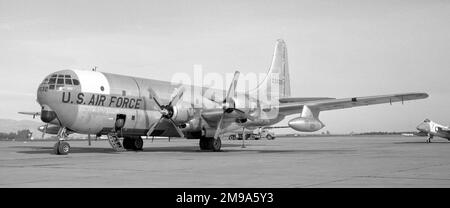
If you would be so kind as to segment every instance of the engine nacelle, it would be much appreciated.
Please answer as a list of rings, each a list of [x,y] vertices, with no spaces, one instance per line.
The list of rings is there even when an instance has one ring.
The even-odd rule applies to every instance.
[[[191,108],[180,108],[176,106],[174,107],[173,108],[173,114],[171,118],[177,123],[185,123],[191,120],[194,116],[194,110]]]
[[[288,122],[289,127],[297,131],[306,132],[312,132],[317,131],[321,129],[325,126],[322,122],[317,119],[313,118],[305,118],[299,117],[293,119]]]

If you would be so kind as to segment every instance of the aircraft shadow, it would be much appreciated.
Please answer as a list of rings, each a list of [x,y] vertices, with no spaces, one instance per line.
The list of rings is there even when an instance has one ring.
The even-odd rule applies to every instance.
[[[280,154],[281,153],[302,153],[310,154],[333,153],[346,153],[355,151],[357,150],[339,149],[299,149],[277,150],[258,150],[245,148],[241,149],[225,149],[228,147],[240,147],[240,144],[223,144],[221,152],[225,153],[242,152],[242,153],[247,152],[259,153],[263,154],[274,153]],[[212,151],[204,151],[200,150],[197,146],[176,146],[160,147],[156,147],[146,146],[143,151],[135,151],[138,152],[149,152],[147,153],[156,152],[171,152],[194,153],[207,153]],[[109,147],[102,148],[96,147],[74,147],[72,146],[69,154],[93,153],[112,154],[119,154],[121,153],[116,151]],[[53,147],[33,146],[12,146],[9,148],[18,148],[22,149],[26,148],[29,150],[23,150],[17,151],[17,153],[28,154],[53,154]],[[132,150],[127,152],[133,152]]]
[[[118,152],[114,151],[112,148],[108,148],[88,147],[71,147],[69,155],[70,154],[75,153],[102,153],[113,154]],[[27,148],[30,150],[25,150],[17,151],[17,153],[32,154],[53,154],[53,147],[32,146],[31,146],[23,146],[15,148]],[[16,147],[12,147],[10,148],[14,148]]]
[[[144,146],[144,151],[135,151],[138,152],[210,152],[208,151],[204,151],[200,150],[197,146],[178,146],[158,147]],[[101,148],[97,147],[77,147],[71,146],[70,153],[68,154],[87,153],[97,153],[112,154],[116,154],[121,153],[114,150],[110,147]],[[53,154],[53,146],[46,147],[40,146],[12,146],[8,148],[29,149],[27,150],[23,150],[17,151],[17,153],[30,154]],[[236,144],[223,144],[222,146],[223,148],[241,146]],[[130,150],[129,153],[134,151]]]

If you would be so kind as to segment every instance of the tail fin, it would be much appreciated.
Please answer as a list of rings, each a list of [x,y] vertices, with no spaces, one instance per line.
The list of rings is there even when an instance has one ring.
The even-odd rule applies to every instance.
[[[285,43],[282,39],[278,39],[276,43],[272,62],[271,66],[267,75],[263,80],[257,87],[258,98],[264,100],[266,99],[278,102],[278,98],[289,97],[290,95],[290,83],[288,61],[287,48]]]

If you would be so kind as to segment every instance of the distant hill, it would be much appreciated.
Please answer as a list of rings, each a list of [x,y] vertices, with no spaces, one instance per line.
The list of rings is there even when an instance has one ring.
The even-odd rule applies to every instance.
[[[20,120],[4,119],[0,119],[0,132],[7,133],[11,133],[11,132],[15,133],[20,130],[28,129],[32,132],[34,137],[38,137],[40,138],[42,134],[41,132],[37,130],[38,127],[43,125],[45,124],[39,120],[41,119],[34,119],[37,121],[25,120]]]

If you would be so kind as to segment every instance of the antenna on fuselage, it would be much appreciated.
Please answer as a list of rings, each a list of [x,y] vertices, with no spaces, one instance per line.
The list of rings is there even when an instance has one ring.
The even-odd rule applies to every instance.
[[[93,72],[97,71],[97,66],[94,66],[94,68],[92,68],[92,71],[95,71]]]

